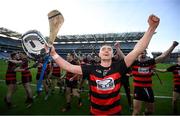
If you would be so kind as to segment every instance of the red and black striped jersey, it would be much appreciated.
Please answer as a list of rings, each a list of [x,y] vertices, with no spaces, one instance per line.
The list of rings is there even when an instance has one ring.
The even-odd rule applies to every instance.
[[[52,63],[52,69],[53,67],[52,75],[57,76],[55,77],[60,77],[60,68],[58,64],[56,63]]]
[[[39,62],[39,64],[37,68],[39,69],[37,69],[37,73],[36,77],[40,77],[41,72],[43,67],[43,62]],[[46,69],[44,72],[44,76],[48,76],[47,75],[50,71],[50,64],[47,64]]]
[[[135,61],[132,66],[132,74],[134,78],[133,79],[133,85],[139,87],[152,87],[152,80],[153,70],[155,66],[155,59],[149,59],[149,60],[141,62],[139,61]]]
[[[70,72],[66,72],[66,79],[69,80],[70,80],[74,75],[76,75]],[[77,62],[73,60],[70,62],[70,63],[74,65],[77,65]],[[72,79],[77,81],[79,79],[76,78]]]
[[[23,71],[22,72],[22,78],[25,77],[31,77],[31,73],[30,70],[25,70]],[[21,66],[22,69],[26,69],[28,66],[28,60],[26,59],[22,59],[22,63],[23,62]]]
[[[13,70],[16,68],[16,64],[12,62],[9,61],[8,64],[8,66],[6,74],[6,80],[10,81],[15,80],[16,80],[16,72]]]
[[[91,114],[104,115],[110,115],[117,114],[121,112],[120,97],[121,99],[119,92],[120,92],[121,82],[121,75],[125,74],[127,69],[126,65],[123,59],[122,61],[114,62],[112,63],[110,67],[103,67],[100,65],[83,65],[81,66],[82,68],[83,75],[88,77],[89,83],[90,93],[90,97],[91,105],[90,110]]]
[[[173,74],[174,80],[173,78],[174,82],[174,85],[180,85],[180,65],[177,64],[172,66],[171,65],[168,69],[167,67],[167,71],[174,73]]]
[[[40,75],[42,69],[42,65],[38,65],[37,75]]]

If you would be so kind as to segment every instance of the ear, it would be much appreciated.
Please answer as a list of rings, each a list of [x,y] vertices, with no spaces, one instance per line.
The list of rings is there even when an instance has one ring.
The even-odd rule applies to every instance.
[[[114,53],[112,51],[112,59],[114,57]]]
[[[98,54],[101,59],[101,55],[99,51],[99,54]]]

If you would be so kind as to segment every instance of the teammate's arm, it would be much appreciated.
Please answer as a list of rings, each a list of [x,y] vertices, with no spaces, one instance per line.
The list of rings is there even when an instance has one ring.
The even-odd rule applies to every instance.
[[[9,61],[16,64],[21,64],[22,62],[22,60],[15,60],[9,59],[11,60],[7,60]]]
[[[177,41],[173,41],[173,44],[168,48],[169,49],[164,52],[159,56],[155,58],[155,62],[158,63],[162,62],[165,58],[167,58],[174,49],[179,43]]]
[[[118,42],[117,41],[114,45],[114,46],[116,50],[116,56],[113,57],[120,59],[119,60],[124,58],[125,56],[120,47],[120,43]]]

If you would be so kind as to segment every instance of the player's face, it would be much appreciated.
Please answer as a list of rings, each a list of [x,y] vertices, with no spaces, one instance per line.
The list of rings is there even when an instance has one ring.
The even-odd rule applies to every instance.
[[[20,58],[20,53],[17,53],[16,55],[16,59],[19,60]]]
[[[102,60],[108,60],[112,59],[113,55],[113,50],[111,46],[105,45],[101,47],[100,50],[99,55]]]
[[[140,60],[141,59],[145,59],[146,57],[146,51],[145,51],[143,52],[139,55]]]
[[[67,56],[67,61],[71,61],[73,59],[71,54],[68,53]]]

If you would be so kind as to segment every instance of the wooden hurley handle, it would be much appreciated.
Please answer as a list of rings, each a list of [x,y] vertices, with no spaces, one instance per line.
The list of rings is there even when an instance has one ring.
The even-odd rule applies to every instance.
[[[52,11],[48,13],[48,18],[49,22],[50,32],[48,43],[50,45],[52,45],[55,40],[57,35],[60,28],[64,22],[64,18],[62,14],[57,10],[52,10]]]

